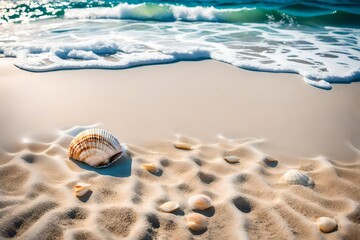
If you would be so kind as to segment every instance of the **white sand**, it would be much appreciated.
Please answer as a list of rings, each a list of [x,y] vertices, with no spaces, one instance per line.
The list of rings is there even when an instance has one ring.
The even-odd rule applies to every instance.
[[[300,158],[293,161],[286,159],[275,159],[256,149],[257,141],[222,139],[213,144],[203,144],[192,139],[194,149],[189,151],[176,149],[171,141],[156,142],[146,148],[128,144],[128,153],[108,168],[96,169],[67,158],[67,148],[72,137],[65,134],[50,142],[32,142],[21,144],[22,150],[14,153],[3,152],[1,156],[0,175],[0,237],[5,238],[29,239],[223,239],[357,239],[360,233],[360,173],[360,162],[345,164],[325,159],[308,159]],[[206,231],[190,231],[187,226],[186,216],[194,212],[188,204],[188,199],[197,194],[207,195],[212,200],[213,208],[197,212],[205,216],[207,224]],[[288,169],[298,169],[309,175],[313,184],[307,186],[286,184],[280,179]],[[339,224],[335,232],[325,234],[319,231],[315,222],[318,217],[331,217]],[[77,198],[72,189],[78,181],[92,184],[91,191],[83,197]],[[173,201],[180,204],[179,209],[173,213],[165,213],[158,210],[159,205],[167,201]],[[150,173],[141,167],[141,163],[157,163],[159,170],[156,174]],[[229,155],[238,156],[241,162],[234,164],[227,163],[222,157]],[[188,138],[182,137],[182,141],[189,142]]]
[[[336,85],[330,92],[307,86],[298,75],[251,72],[213,61],[191,62],[137,68],[120,71],[93,70],[52,72],[38,74],[21,71],[12,66],[8,59],[0,60],[0,238],[31,239],[264,239],[355,239],[360,235],[360,158],[358,149],[360,145],[360,84]],[[113,133],[130,149],[125,156],[109,168],[98,170],[68,159],[67,148],[73,136],[84,128],[79,126],[66,131],[58,131],[78,125],[98,124]],[[185,217],[194,211],[188,206],[187,198],[199,193],[210,196],[214,207],[202,212],[208,222],[207,231],[193,232],[187,228]],[[292,185],[281,183],[282,176],[288,169],[299,169],[312,179],[314,186]],[[327,235],[319,231],[315,223],[317,217],[329,217],[335,219],[339,229]],[[174,149],[175,133],[182,133],[202,140],[182,139],[193,144],[194,149],[189,151]],[[92,183],[91,192],[79,199],[73,194],[73,187],[78,182]],[[180,209],[173,213],[161,213],[157,207],[167,200],[180,203]],[[161,170],[154,175],[141,168],[141,163],[157,163]],[[240,163],[230,164],[222,158],[230,155],[239,156]],[[219,134],[237,139],[215,138]]]

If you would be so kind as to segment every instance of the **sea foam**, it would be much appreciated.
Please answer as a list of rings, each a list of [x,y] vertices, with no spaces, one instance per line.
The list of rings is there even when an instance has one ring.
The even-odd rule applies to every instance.
[[[252,8],[226,9],[217,9],[213,7],[205,7],[199,6],[193,7],[189,7],[181,5],[157,4],[147,4],[149,3],[135,4],[122,3],[117,6],[110,8],[97,8],[75,9],[66,9],[64,17],[70,19],[121,19],[144,20],[171,21],[220,21],[228,22],[236,20],[236,13],[254,10],[256,9]]]
[[[283,20],[290,21],[296,21],[303,24],[311,24],[315,22],[319,24],[339,24],[343,25],[344,23],[353,24],[360,23],[358,13],[351,13],[351,8],[346,11],[338,11],[331,8],[325,8],[313,6],[301,5],[287,5],[280,7],[275,5],[271,8],[264,7],[260,8],[254,7],[239,6],[228,8],[216,8],[213,6],[190,6],[170,4],[146,3],[137,4],[121,3],[114,7],[73,8],[64,9],[64,17],[70,19],[120,19],[150,21],[206,21],[210,22],[245,23],[264,23],[273,20],[279,21]]]
[[[238,24],[215,21],[225,10],[208,7],[190,7],[167,5],[154,5],[153,9],[143,12],[142,7],[150,8],[145,4],[122,4],[114,8],[90,9],[77,9],[67,10],[65,14],[66,18],[31,22],[27,24],[15,24],[9,23],[0,27],[3,33],[0,37],[0,56],[17,58],[16,66],[25,70],[39,72],[66,69],[98,68],[111,69],[121,69],[143,65],[167,63],[186,60],[213,59],[251,70],[298,73],[303,76],[308,84],[323,88],[331,88],[329,83],[357,81],[360,77],[360,50],[358,46],[360,39],[360,30],[356,28],[316,26],[302,26],[293,21],[277,21],[273,19],[267,23],[254,23]],[[162,21],[146,21],[134,20],[134,16],[151,17],[160,17]],[[189,21],[163,21],[165,19],[186,19]],[[132,20],[118,19],[125,16]],[[215,20],[211,21],[200,21],[200,19]],[[226,9],[227,13],[234,10]],[[103,19],[104,17],[116,19]],[[241,11],[253,11],[249,9]]]

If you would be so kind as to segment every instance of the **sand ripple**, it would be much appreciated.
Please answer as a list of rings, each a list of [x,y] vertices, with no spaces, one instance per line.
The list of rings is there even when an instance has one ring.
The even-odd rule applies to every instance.
[[[324,158],[308,159],[301,158],[289,160],[284,157],[276,158],[260,151],[256,146],[261,142],[255,139],[230,140],[222,137],[219,142],[205,145],[191,138],[179,137],[173,141],[156,142],[145,146],[136,146],[128,145],[128,152],[119,162],[106,169],[94,169],[67,159],[67,147],[74,134],[85,127],[80,126],[62,132],[58,138],[49,143],[33,141],[19,143],[17,152],[0,151],[0,239],[175,239],[221,239],[357,239],[360,233],[360,159],[352,163],[338,162]],[[290,169],[298,169],[308,174],[314,182],[314,186],[291,185],[285,184],[280,181],[283,174]],[[205,216],[208,222],[207,230],[200,232],[192,231],[187,228],[186,215],[196,212]],[[203,194],[211,198],[214,207],[204,210],[193,211],[188,204],[188,198],[197,194]],[[319,231],[315,223],[316,219],[323,216],[335,219],[339,228],[333,233],[325,234]],[[91,183],[91,191],[83,197],[76,197],[71,190],[78,181]],[[171,213],[160,212],[157,207],[168,201],[173,201],[179,204],[179,209]],[[192,150],[176,149],[173,144],[180,139],[194,146]],[[155,174],[142,168],[142,163],[156,163],[159,169]],[[225,161],[224,156],[238,156],[240,162],[233,164]]]

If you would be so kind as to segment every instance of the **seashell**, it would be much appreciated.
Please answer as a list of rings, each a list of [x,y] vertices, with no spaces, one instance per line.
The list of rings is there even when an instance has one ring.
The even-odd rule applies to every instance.
[[[156,173],[158,171],[157,164],[155,163],[150,163],[148,164],[142,164],[142,167],[146,170],[152,173]]]
[[[207,229],[207,219],[203,215],[196,213],[190,213],[190,214],[186,216],[187,226],[188,224],[189,229],[190,229],[194,231],[202,231]]]
[[[238,163],[240,162],[240,158],[236,156],[225,156],[224,159],[226,161],[229,163]]]
[[[313,184],[313,183],[310,179],[306,173],[300,171],[295,169],[291,169],[284,174],[281,180],[283,180],[281,181],[288,184],[299,185],[308,186]]]
[[[210,198],[209,197],[202,194],[198,194],[200,195],[196,195],[189,198],[188,202],[191,208],[195,210],[204,210],[209,208],[212,206],[212,202]]]
[[[177,203],[172,201],[168,201],[170,202],[167,202],[159,206],[159,209],[163,212],[169,213],[175,211],[177,208],[178,210],[179,204]]]
[[[79,182],[81,183],[77,183],[74,188],[75,195],[79,197],[83,196],[90,190],[91,184],[85,183]]]
[[[69,157],[75,160],[83,162],[91,166],[96,167],[105,167],[109,165],[114,162],[121,157],[123,151],[119,142],[112,134],[104,130],[100,129],[89,129],[80,133],[71,141],[68,152]]]
[[[336,221],[330,218],[326,217],[321,217],[316,220],[316,223],[320,231],[324,233],[328,233],[332,232],[336,230],[338,225],[337,225]]]
[[[184,150],[191,150],[193,149],[191,145],[187,143],[183,142],[175,142],[174,145],[176,148]]]

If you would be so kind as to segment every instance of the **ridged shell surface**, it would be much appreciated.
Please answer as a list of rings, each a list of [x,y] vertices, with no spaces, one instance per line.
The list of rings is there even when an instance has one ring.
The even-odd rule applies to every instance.
[[[75,160],[83,162],[91,166],[96,167],[105,167],[115,161],[114,156],[121,154],[122,150],[119,142],[112,134],[105,130],[99,129],[89,129],[80,133],[71,141],[68,152],[69,157]]]
[[[313,184],[307,174],[295,169],[291,169],[284,174],[282,178],[282,182],[289,184],[299,185],[308,186]]]

